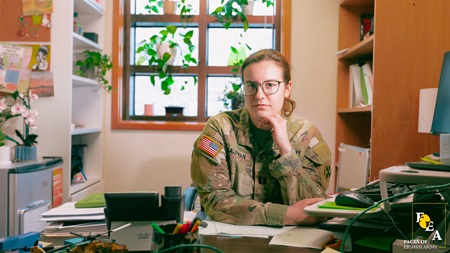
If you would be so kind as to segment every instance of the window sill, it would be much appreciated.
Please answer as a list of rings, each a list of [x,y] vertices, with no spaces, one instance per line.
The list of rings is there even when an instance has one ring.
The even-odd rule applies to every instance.
[[[189,131],[202,131],[205,125],[205,122],[186,122],[166,121],[162,121],[126,120],[119,119],[119,120],[112,119],[111,126],[112,130],[166,130]]]

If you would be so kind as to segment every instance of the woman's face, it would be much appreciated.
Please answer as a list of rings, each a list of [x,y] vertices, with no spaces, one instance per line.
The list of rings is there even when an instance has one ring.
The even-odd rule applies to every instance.
[[[277,93],[267,96],[259,85],[257,89],[256,94],[245,96],[245,101],[252,123],[256,126],[265,117],[271,115],[280,114],[284,104],[284,98],[289,97],[292,84],[291,82],[283,82],[279,85],[279,89]],[[244,82],[252,82],[260,84],[266,81],[272,80],[273,81],[284,81],[282,68],[272,61],[266,61],[268,60],[248,65],[243,72]]]

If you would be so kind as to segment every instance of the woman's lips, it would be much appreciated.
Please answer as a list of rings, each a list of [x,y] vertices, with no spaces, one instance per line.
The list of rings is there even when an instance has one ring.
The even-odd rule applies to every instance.
[[[268,106],[269,105],[263,104],[258,104],[254,105],[255,107],[260,108],[264,108]]]

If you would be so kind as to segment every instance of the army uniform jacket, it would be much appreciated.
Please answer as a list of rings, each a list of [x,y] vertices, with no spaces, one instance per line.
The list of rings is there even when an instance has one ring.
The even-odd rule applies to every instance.
[[[208,216],[215,220],[232,224],[283,226],[288,205],[292,204],[302,199],[316,197],[325,197],[325,191],[328,186],[330,174],[331,151],[319,131],[312,123],[294,114],[286,118],[289,137],[293,150],[289,153],[282,156],[271,138],[259,152],[254,148],[255,144],[251,130],[251,123],[247,109],[243,108],[235,111],[223,112],[209,119],[202,133],[195,142],[191,162],[191,177],[198,190],[201,202]]]

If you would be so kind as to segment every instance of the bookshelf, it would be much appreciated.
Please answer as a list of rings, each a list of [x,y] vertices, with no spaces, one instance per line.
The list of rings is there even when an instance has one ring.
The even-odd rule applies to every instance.
[[[446,31],[450,23],[450,17],[446,13],[450,6],[450,2],[445,0],[428,1],[424,0],[413,1],[405,0],[392,1],[386,0],[341,0],[339,10],[339,26],[338,47],[337,66],[338,70],[337,83],[337,109],[335,158],[338,165],[338,147],[343,143],[371,149],[370,168],[370,180],[378,178],[379,171],[394,165],[401,165],[408,161],[416,161],[423,156],[439,150],[438,137],[417,132],[418,116],[419,89],[437,87],[444,52],[450,51],[450,36]],[[349,108],[349,65],[371,60],[374,83],[372,106],[361,108]],[[360,42],[360,14],[374,14],[374,34]]]
[[[84,172],[87,178],[86,182],[80,183],[71,183],[69,189],[69,197],[71,201],[76,201],[90,194],[94,193],[103,192],[104,187],[103,176],[103,149],[102,144],[103,110],[103,99],[104,93],[97,81],[92,79],[79,76],[75,74],[75,61],[80,58],[80,54],[85,50],[98,51],[102,51],[102,46],[104,34],[104,2],[91,0],[73,0],[73,11],[78,13],[78,18],[82,25],[83,32],[93,32],[97,33],[99,38],[98,43],[88,39],[72,31],[73,51],[72,66],[74,66],[72,72],[71,81],[72,85],[71,100],[71,145],[85,145],[84,156]]]

